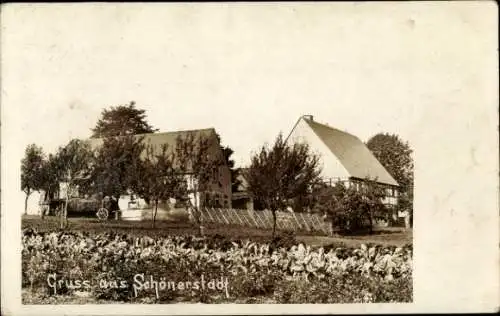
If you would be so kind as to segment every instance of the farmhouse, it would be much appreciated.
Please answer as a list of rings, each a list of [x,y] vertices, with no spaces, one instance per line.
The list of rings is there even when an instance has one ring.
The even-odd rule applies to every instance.
[[[143,142],[147,146],[152,145],[155,151],[160,152],[162,146],[167,144],[167,151],[172,151],[176,148],[178,137],[184,138],[190,136],[194,136],[196,140],[200,137],[208,138],[210,149],[214,155],[218,155],[224,163],[223,155],[217,135],[214,128],[203,129],[143,134],[135,135],[135,137],[141,137]],[[209,184],[209,190],[202,195],[198,194],[198,200],[194,200],[196,195],[190,193],[191,202],[196,205],[204,206],[209,200],[222,207],[231,208],[231,179],[230,170],[228,166],[224,164],[218,168],[218,172],[214,176]],[[149,207],[132,196],[127,196],[122,196],[119,202],[121,209],[128,208],[128,205],[134,204],[139,208]],[[87,140],[93,149],[97,149],[102,145],[104,140],[100,138],[90,139]],[[192,177],[189,168],[186,173],[186,177]],[[168,208],[168,203],[164,202],[161,208]]]
[[[323,181],[331,185],[341,181],[348,185],[361,186],[366,178],[374,179],[385,187],[386,197],[383,202],[390,207],[397,203],[398,188],[398,184],[366,146],[359,138],[353,135],[324,124],[319,123],[314,120],[312,115],[305,115],[300,117],[292,129],[286,140],[288,142],[292,142],[307,143],[312,151],[319,155],[322,168],[321,177]]]
[[[386,196],[382,202],[391,208],[397,204],[398,184],[359,138],[348,133],[320,123],[316,122],[311,115],[306,115],[299,118],[286,139],[290,143],[307,143],[310,147],[311,151],[319,156],[322,170],[320,176],[323,182],[329,185],[333,185],[340,181],[349,186],[361,187],[367,178],[375,180],[385,188]],[[233,193],[233,207],[238,208],[253,209],[255,205],[247,190],[247,182],[245,178],[245,168],[241,168],[238,177],[240,184],[237,191]]]

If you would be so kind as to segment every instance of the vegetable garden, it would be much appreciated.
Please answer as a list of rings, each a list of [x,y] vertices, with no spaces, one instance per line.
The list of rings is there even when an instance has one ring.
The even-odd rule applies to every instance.
[[[137,236],[113,232],[70,232],[40,231],[25,227],[22,238],[22,269],[23,303],[28,304],[75,303],[175,303],[181,302],[224,303],[335,303],[412,302],[412,245],[400,247],[373,245],[362,245],[356,248],[312,247],[299,243],[294,244],[255,242],[248,240],[234,240],[218,236],[205,237],[183,236]],[[186,287],[185,283],[193,284],[200,280],[227,280],[227,290],[219,291],[208,286]],[[143,280],[152,280],[138,291],[137,274]],[[169,284],[183,284],[182,288],[161,288],[162,281]],[[153,286],[153,277],[160,285]]]

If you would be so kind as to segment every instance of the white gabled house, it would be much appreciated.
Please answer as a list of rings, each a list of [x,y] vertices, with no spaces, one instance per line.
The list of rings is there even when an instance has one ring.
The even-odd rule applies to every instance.
[[[305,115],[300,117],[285,141],[292,142],[307,143],[310,147],[311,151],[319,155],[322,170],[321,177],[324,182],[332,185],[339,181],[343,181],[348,185],[353,185],[357,186],[362,185],[366,178],[374,179],[385,187],[386,197],[383,202],[389,206],[397,205],[398,187],[398,183],[388,172],[360,139],[356,136],[315,121],[312,115]]]
[[[176,147],[178,137],[194,136],[196,140],[202,137],[209,140],[209,149],[214,155],[218,155],[224,162],[223,155],[217,134],[214,128],[208,128],[206,129],[189,130],[158,133],[140,134],[134,136],[143,138],[142,142],[146,145],[152,145],[154,149],[160,152],[162,145],[167,145],[167,151],[173,151]],[[204,192],[201,196],[197,194],[197,201],[194,194],[188,194],[193,204],[202,207],[206,204],[208,200],[214,201],[223,207],[231,208],[231,175],[229,167],[225,164],[218,167],[218,171],[211,179],[208,192]],[[131,202],[136,202],[143,205],[138,207],[147,207],[142,199],[132,198],[129,194],[121,198],[120,204],[124,207]],[[103,144],[104,139],[98,138],[90,139],[87,140],[93,149],[96,149]],[[187,180],[193,179],[188,169],[185,175]],[[191,181],[188,181],[188,190],[192,189],[190,186]],[[160,209],[163,209],[165,203],[161,203]]]

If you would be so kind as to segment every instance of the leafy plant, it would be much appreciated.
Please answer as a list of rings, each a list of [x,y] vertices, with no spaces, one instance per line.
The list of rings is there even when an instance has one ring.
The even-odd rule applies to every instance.
[[[208,303],[241,299],[246,302],[253,302],[251,298],[263,297],[283,303],[338,303],[411,301],[412,248],[361,247],[353,250],[338,248],[328,250],[297,244],[290,248],[274,247],[266,243],[257,243],[246,240],[229,241],[218,238],[202,238],[193,236],[152,238],[145,236],[138,238],[127,234],[78,232],[38,232],[31,229],[25,229],[22,237],[23,286],[51,296],[72,295],[76,291],[71,283],[63,282],[55,294],[47,284],[47,274],[57,274],[59,280],[72,280],[81,279],[89,281],[91,299],[98,300],[151,303],[183,300]],[[155,297],[154,292],[143,291],[135,298],[132,285],[133,279],[138,272],[173,282],[197,281],[203,276],[206,280],[227,277],[229,282],[229,299],[222,293],[207,289],[184,291],[163,290]],[[126,286],[102,287],[100,283],[102,279],[116,282],[127,281]]]

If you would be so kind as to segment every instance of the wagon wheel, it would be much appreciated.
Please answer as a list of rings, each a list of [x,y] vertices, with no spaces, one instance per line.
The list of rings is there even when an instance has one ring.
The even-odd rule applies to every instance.
[[[96,214],[99,219],[102,220],[106,220],[108,217],[109,213],[107,209],[105,208],[100,208],[97,212]]]

